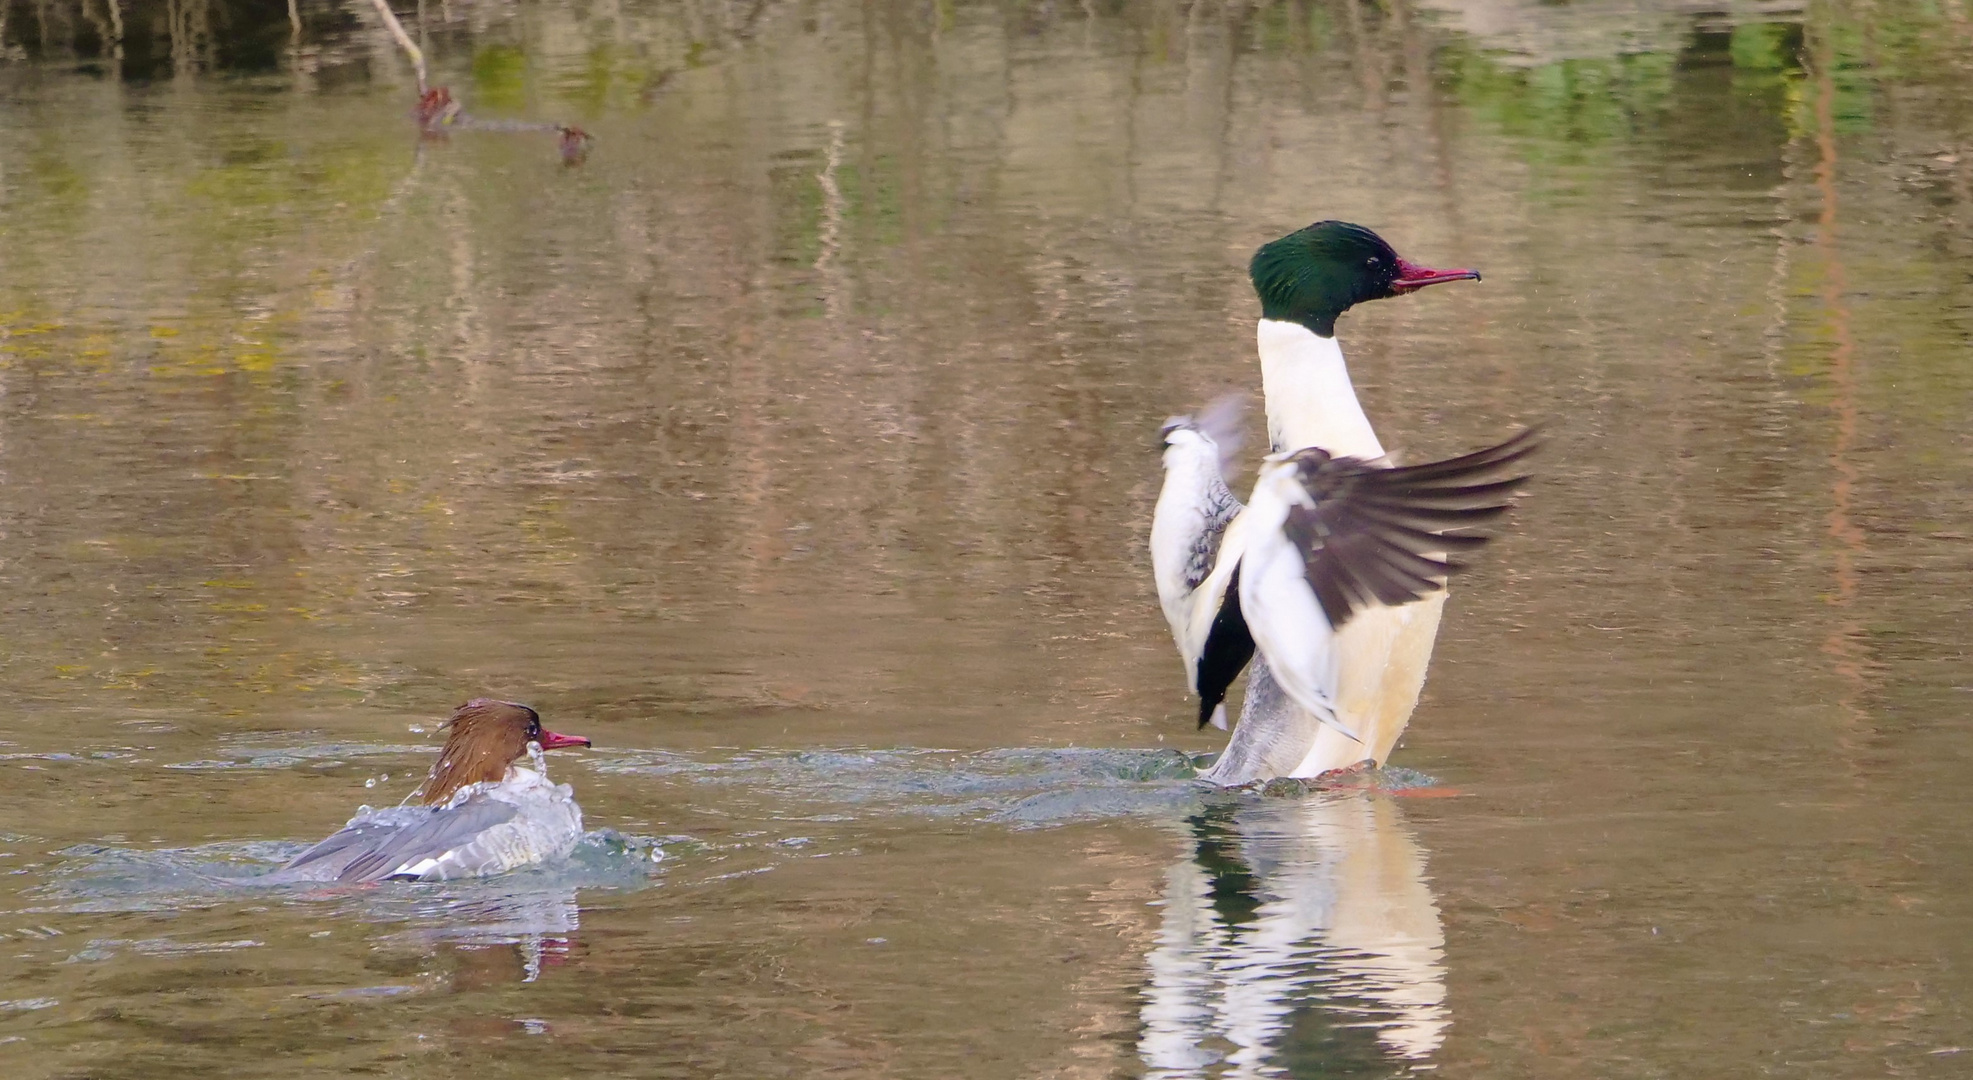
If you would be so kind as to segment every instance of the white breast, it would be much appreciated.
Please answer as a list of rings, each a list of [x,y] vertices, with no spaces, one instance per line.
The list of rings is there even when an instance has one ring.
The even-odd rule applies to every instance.
[[[1258,323],[1257,334],[1270,439],[1276,452],[1319,447],[1334,455],[1376,460],[1385,453],[1357,399],[1344,358],[1335,338],[1319,337],[1301,324],[1263,319]]]
[[[1336,700],[1338,719],[1365,737],[1361,746],[1328,727],[1320,728],[1306,757],[1289,775],[1307,777],[1371,758],[1381,765],[1391,752],[1421,694],[1446,596],[1442,591],[1410,605],[1361,611],[1333,638],[1337,667]],[[1386,453],[1362,409],[1337,339],[1320,337],[1298,323],[1261,319],[1257,331],[1270,436],[1276,451],[1319,447],[1334,455],[1377,461]]]

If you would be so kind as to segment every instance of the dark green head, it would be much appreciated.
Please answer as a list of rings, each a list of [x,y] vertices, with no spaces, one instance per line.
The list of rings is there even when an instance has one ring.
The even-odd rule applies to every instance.
[[[1467,269],[1436,270],[1404,261],[1381,237],[1363,226],[1337,221],[1321,221],[1264,245],[1257,251],[1250,264],[1250,276],[1262,304],[1262,318],[1300,323],[1322,337],[1333,337],[1335,320],[1348,308],[1358,303],[1391,297],[1429,285],[1456,280],[1480,280],[1479,272]]]

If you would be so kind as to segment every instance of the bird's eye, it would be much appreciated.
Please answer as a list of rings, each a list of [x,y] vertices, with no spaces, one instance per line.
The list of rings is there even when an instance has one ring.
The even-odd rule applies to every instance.
[[[1381,265],[1381,261],[1378,257],[1372,256],[1367,259],[1367,266],[1374,269]]]

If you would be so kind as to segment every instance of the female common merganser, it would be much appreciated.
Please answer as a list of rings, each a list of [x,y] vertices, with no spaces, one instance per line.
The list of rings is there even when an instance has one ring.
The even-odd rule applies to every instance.
[[[365,808],[342,829],[300,855],[272,875],[281,881],[358,883],[389,879],[439,880],[492,874],[568,855],[583,835],[581,811],[568,784],[554,785],[546,778],[543,750],[592,744],[586,737],[562,735],[543,729],[537,712],[524,704],[477,698],[459,707],[439,730],[450,730],[438,760],[415,796],[421,804],[374,811]]]
[[[1397,741],[1422,689],[1444,599],[1445,551],[1477,547],[1479,538],[1455,535],[1422,547],[1424,537],[1494,521],[1520,478],[1499,478],[1500,471],[1533,451],[1536,441],[1526,433],[1486,452],[1418,468],[1430,471],[1383,483],[1369,478],[1390,464],[1359,403],[1334,334],[1334,322],[1349,306],[1455,280],[1480,279],[1476,270],[1435,270],[1409,263],[1366,227],[1328,220],[1262,246],[1249,270],[1263,309],[1257,333],[1273,457],[1256,485],[1256,505],[1267,490],[1270,525],[1256,529],[1224,484],[1222,445],[1230,425],[1216,417],[1167,423],[1166,481],[1154,517],[1151,545],[1160,598],[1195,692],[1202,693],[1201,722],[1224,727],[1223,694],[1260,644],[1239,729],[1206,778],[1226,785],[1279,776],[1308,777],[1368,760],[1381,766]],[[1238,571],[1254,541],[1269,554],[1269,585]],[[1345,523],[1357,532],[1341,538],[1302,530]],[[1275,649],[1254,637],[1254,602]],[[1320,460],[1294,453],[1313,448],[1324,452]],[[1299,576],[1307,584],[1280,593]]]

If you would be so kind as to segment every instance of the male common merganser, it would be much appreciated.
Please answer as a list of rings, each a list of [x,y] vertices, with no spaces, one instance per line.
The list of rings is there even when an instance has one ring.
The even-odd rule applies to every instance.
[[[583,835],[581,811],[568,784],[553,784],[546,778],[543,750],[592,745],[586,737],[561,735],[544,729],[535,710],[523,704],[477,698],[457,708],[440,730],[449,730],[445,745],[416,796],[420,804],[375,811],[365,808],[342,829],[289,862],[271,876],[279,881],[360,883],[388,879],[439,880],[495,874],[569,854]]]
[[[1257,332],[1270,439],[1275,453],[1256,484],[1256,509],[1266,504],[1269,524],[1258,527],[1224,485],[1222,445],[1231,426],[1220,416],[1167,423],[1166,479],[1153,522],[1151,546],[1160,598],[1195,692],[1202,694],[1201,723],[1224,727],[1223,693],[1260,645],[1238,730],[1206,778],[1226,785],[1279,776],[1307,777],[1366,761],[1382,765],[1402,732],[1422,688],[1444,598],[1445,551],[1476,547],[1480,538],[1456,535],[1426,543],[1424,538],[1496,520],[1521,479],[1499,473],[1534,450],[1535,440],[1527,433],[1493,448],[1380,481],[1373,474],[1391,466],[1359,403],[1334,334],[1335,320],[1352,305],[1455,280],[1480,279],[1473,269],[1438,270],[1411,264],[1363,226],[1326,220],[1262,246],[1249,269],[1263,309]],[[1267,584],[1239,568],[1256,543],[1267,558]],[[1352,530],[1339,537],[1318,530]]]

